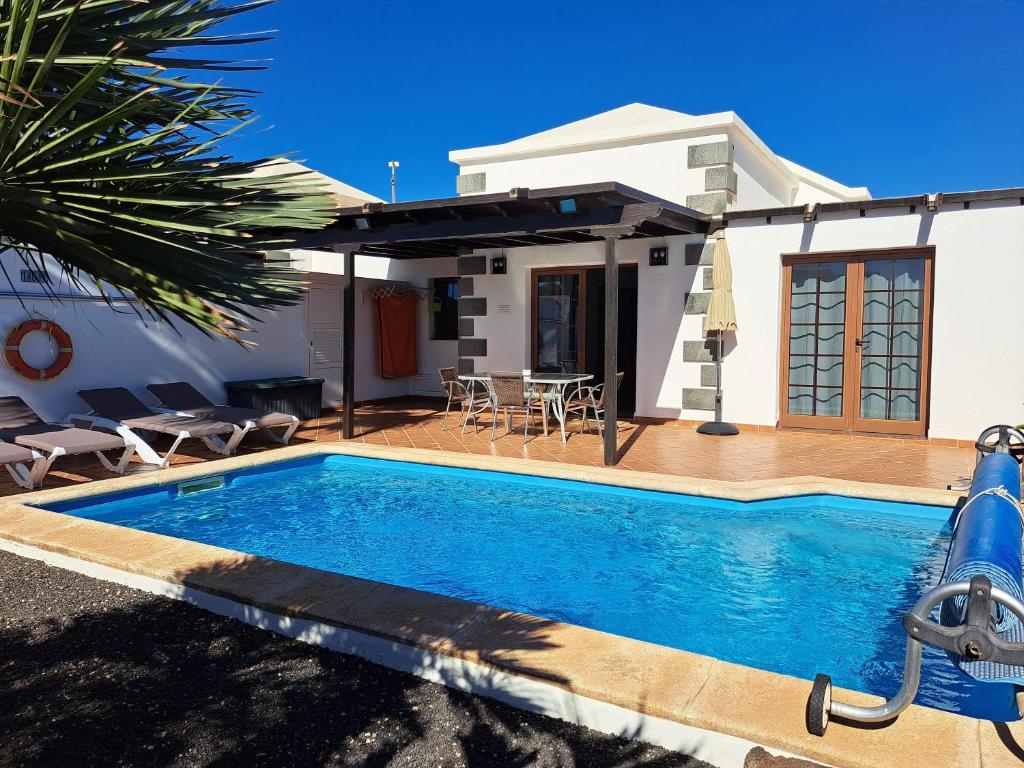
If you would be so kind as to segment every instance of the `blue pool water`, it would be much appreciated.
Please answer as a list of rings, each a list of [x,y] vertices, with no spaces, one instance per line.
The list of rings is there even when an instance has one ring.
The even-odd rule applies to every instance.
[[[228,475],[224,488],[181,497],[173,487],[56,505],[52,509],[328,570],[485,603],[712,656],[724,660],[810,680],[819,670],[831,674],[836,685],[889,696],[899,687],[905,641],[901,614],[940,577],[949,540],[949,509],[821,496],[743,503],[506,474],[331,455]],[[973,683],[936,651],[927,651],[918,703],[990,719],[1014,720],[1011,686]]]

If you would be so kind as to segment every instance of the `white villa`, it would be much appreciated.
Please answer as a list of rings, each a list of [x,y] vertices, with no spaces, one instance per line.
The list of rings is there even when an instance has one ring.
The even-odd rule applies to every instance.
[[[19,394],[46,418],[60,419],[77,406],[76,390],[121,384],[140,394],[154,381],[189,380],[215,400],[223,400],[223,381],[282,375],[322,376],[328,404],[343,399],[344,264],[354,264],[354,401],[441,393],[436,369],[451,364],[462,371],[579,370],[604,378],[604,285],[610,247],[619,265],[618,368],[626,374],[618,398],[618,413],[641,419],[707,421],[715,405],[715,348],[702,329],[711,283],[712,234],[723,227],[731,256],[738,331],[726,334],[722,368],[725,419],[742,427],[814,429],[902,435],[939,441],[972,440],[990,424],[1024,422],[1024,188],[946,193],[924,190],[912,197],[873,199],[865,186],[847,186],[778,156],[733,112],[694,116],[636,103],[504,144],[452,151],[458,197],[391,205],[327,177],[343,208],[336,226],[301,241],[291,256],[310,289],[303,304],[270,315],[253,336],[255,351],[137,316],[128,300],[111,309],[53,274],[50,287],[64,297],[61,305],[43,299],[38,279],[8,254],[2,262],[26,304],[24,308],[9,289],[0,292],[0,328],[5,332],[32,311],[57,322],[74,338],[74,361],[60,377],[40,383],[0,368],[1,394]],[[374,297],[378,287],[422,289],[417,318],[418,375],[385,380],[376,373]],[[26,339],[22,355],[40,366],[50,352]]]

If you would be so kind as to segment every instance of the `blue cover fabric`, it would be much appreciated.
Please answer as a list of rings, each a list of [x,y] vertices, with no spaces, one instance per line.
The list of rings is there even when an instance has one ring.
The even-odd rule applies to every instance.
[[[993,584],[1024,601],[1024,585],[1022,581],[1022,520],[1018,507],[993,490],[1001,488],[1019,504],[1021,497],[1021,468],[1014,458],[1006,454],[996,453],[984,457],[978,465],[973,478],[968,504],[962,509],[954,533],[943,582],[968,581],[976,575],[986,575]],[[971,677],[985,682],[1012,682],[1024,686],[1024,668],[982,661],[971,661],[955,654],[948,654],[954,664]],[[995,617],[995,628],[1001,639],[1010,642],[1024,642],[1024,627],[1014,614],[999,607]],[[941,619],[943,625],[954,626],[962,622],[966,612],[967,596],[959,596],[942,604]]]

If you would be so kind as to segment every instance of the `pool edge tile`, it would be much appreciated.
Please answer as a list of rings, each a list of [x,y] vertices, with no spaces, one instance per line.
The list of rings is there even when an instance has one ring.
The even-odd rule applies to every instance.
[[[446,654],[519,674],[562,687],[574,693],[659,717],[670,716],[696,697],[707,681],[713,658],[530,615],[492,608],[462,628],[446,642],[442,649]]]
[[[829,726],[824,737],[811,736],[805,729],[804,709],[811,686],[810,682],[714,659],[712,673],[707,683],[694,700],[673,718],[701,728],[727,733],[842,768],[884,768],[907,765],[925,765],[930,767],[969,768],[982,765],[976,736],[979,720],[914,705],[884,727],[859,727],[836,721]],[[880,697],[838,688],[832,693],[836,699],[863,705],[881,703]]]
[[[741,481],[703,479],[608,467],[554,463],[542,460],[466,453],[385,445],[353,444],[337,441],[288,446],[262,453],[222,458],[202,463],[110,478],[61,489],[35,491],[17,496],[18,503],[34,506],[70,501],[108,493],[169,485],[196,478],[219,475],[314,456],[345,455],[538,476],[741,501],[752,501],[789,496],[828,494],[870,499],[947,506],[953,506],[963,493],[938,489],[849,481],[817,476],[803,476]]]

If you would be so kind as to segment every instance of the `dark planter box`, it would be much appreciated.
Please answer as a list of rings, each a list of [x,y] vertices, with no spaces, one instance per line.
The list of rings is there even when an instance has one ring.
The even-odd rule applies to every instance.
[[[229,405],[266,411],[276,411],[293,415],[302,420],[309,420],[319,417],[321,410],[323,378],[290,377],[270,378],[225,382],[225,386]]]

